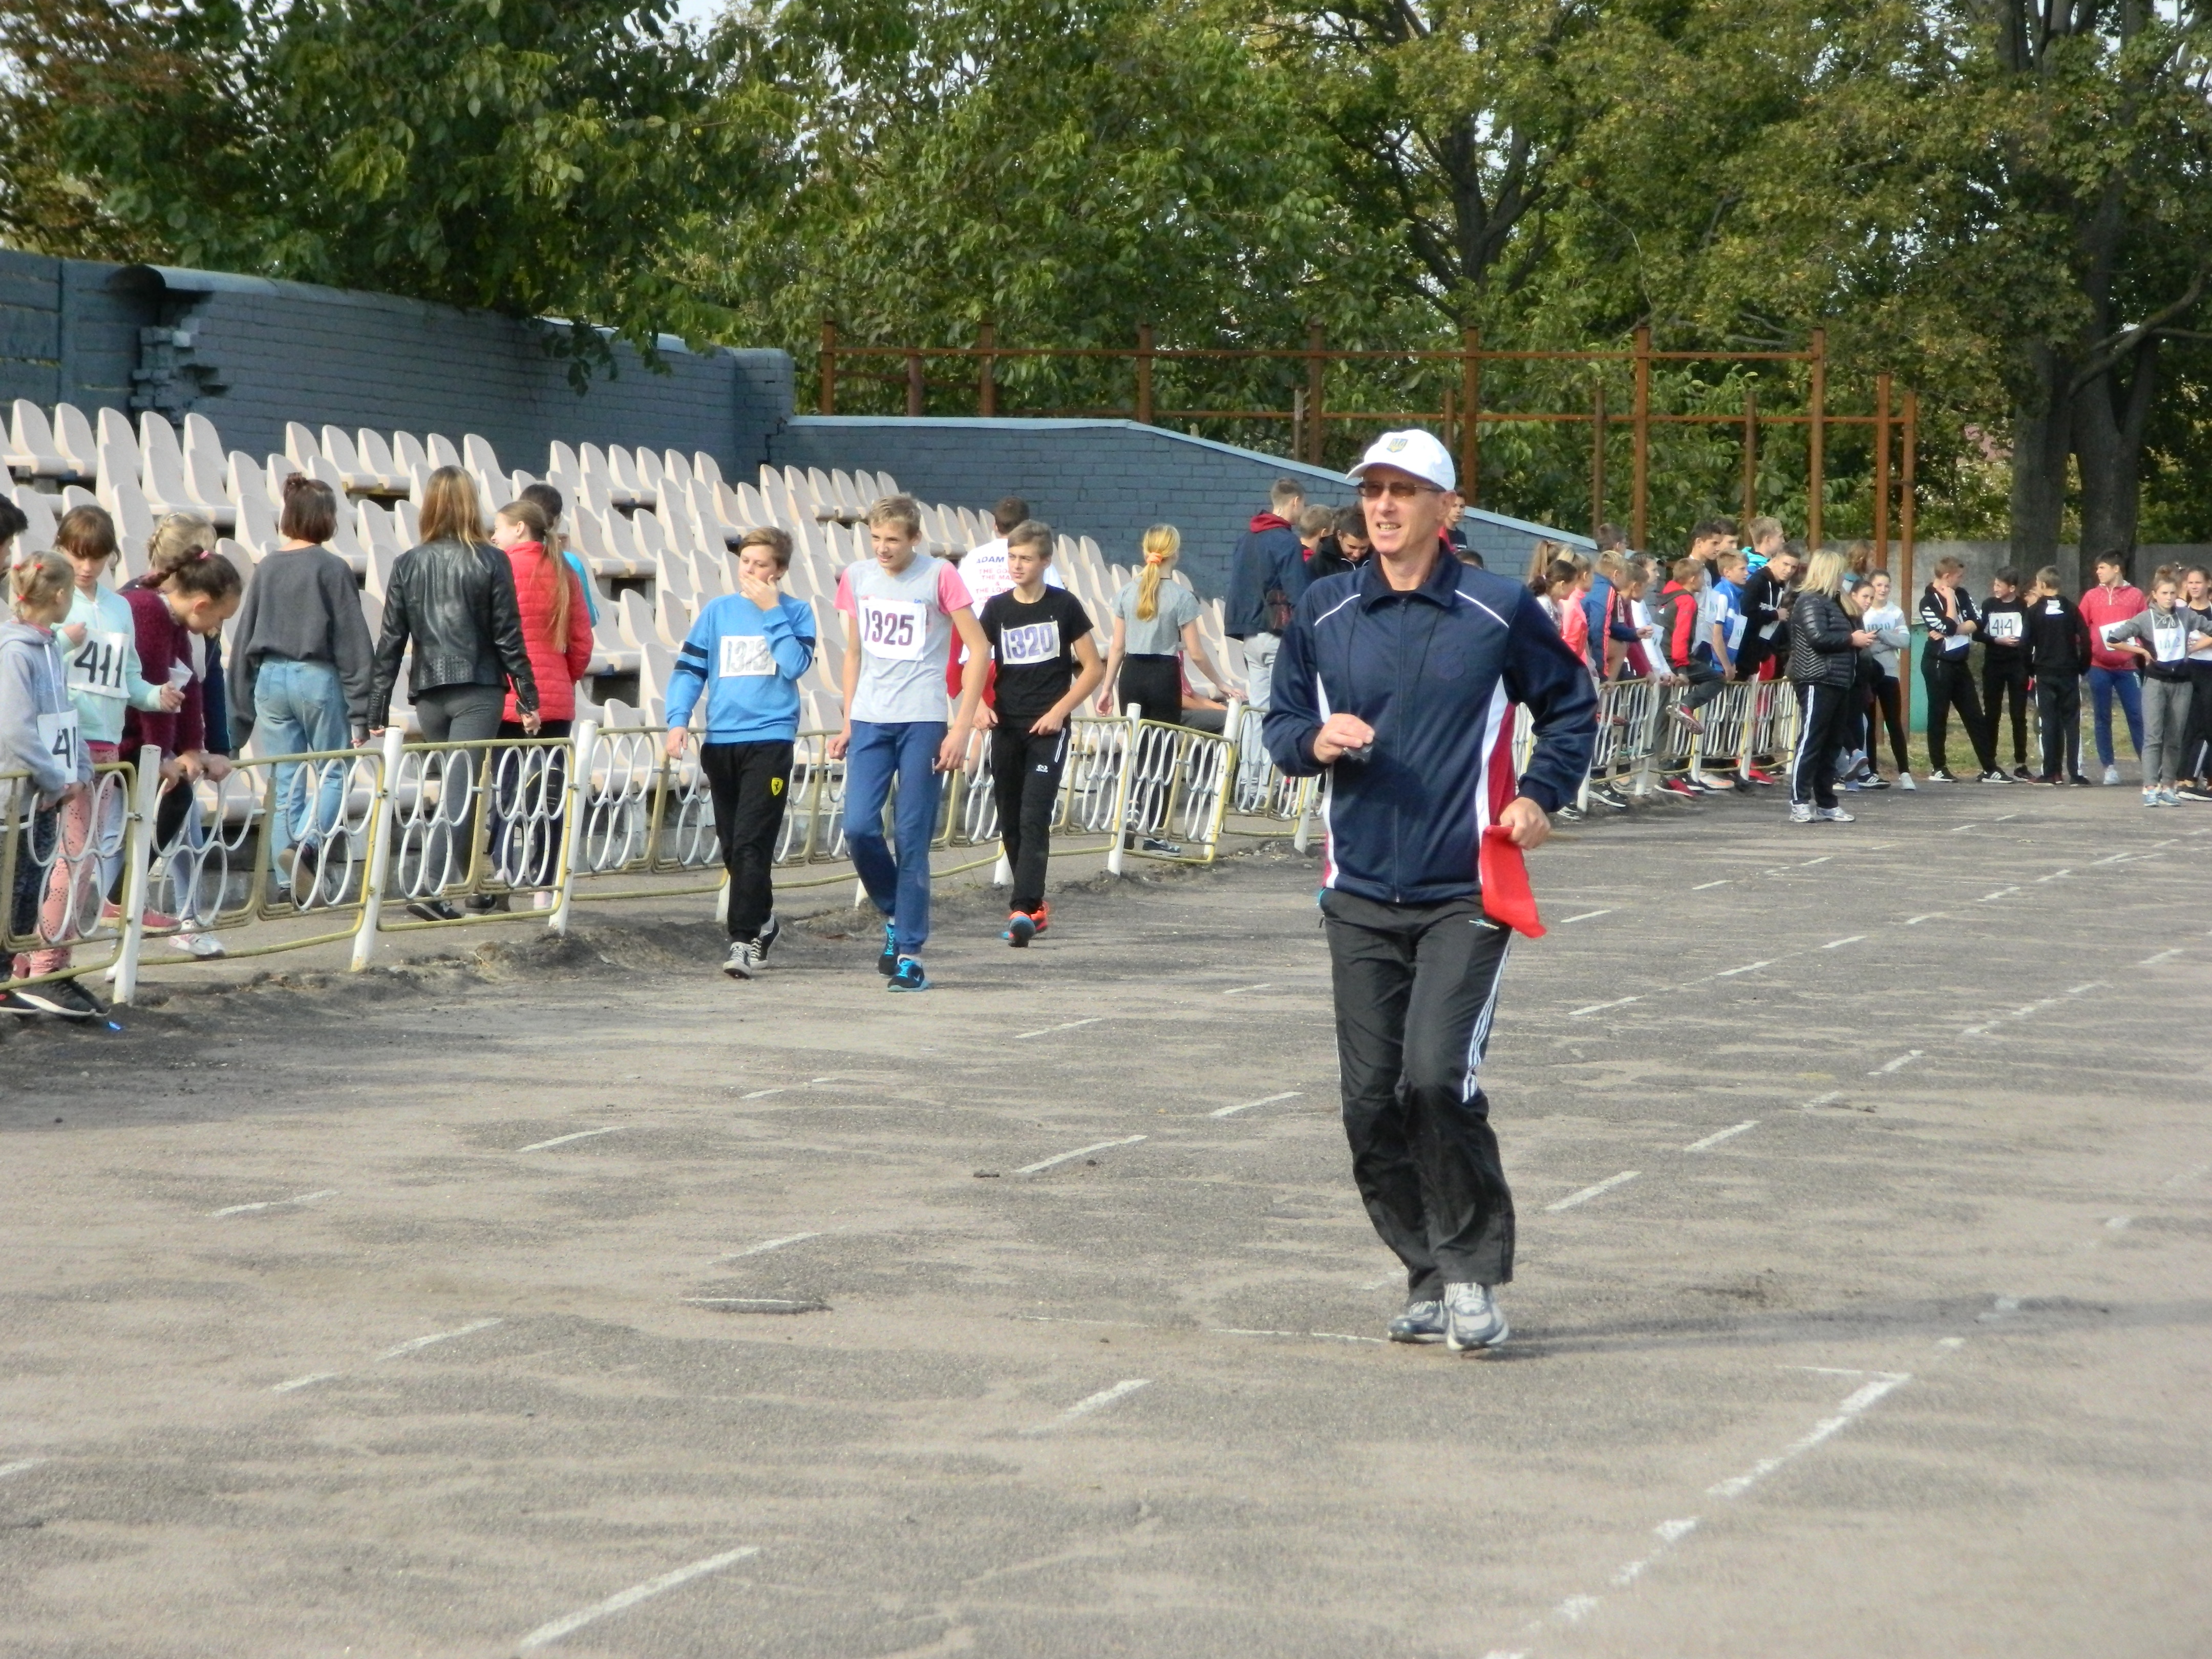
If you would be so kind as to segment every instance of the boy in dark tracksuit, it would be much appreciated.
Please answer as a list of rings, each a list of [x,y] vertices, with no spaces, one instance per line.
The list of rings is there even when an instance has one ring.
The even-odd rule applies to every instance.
[[[1993,577],[1990,595],[1984,608],[1981,636],[1984,649],[1981,678],[1985,714],[1990,729],[1991,750],[1996,751],[2008,697],[2014,776],[2027,781],[2027,734],[2029,672],[2026,631],[2027,602],[2021,598],[2017,573],[2007,568]]]
[[[2089,627],[2075,603],[2059,595],[2055,566],[2040,570],[2026,604],[2027,667],[2035,690],[2041,737],[2041,769],[2034,781],[2049,786],[2069,782],[2087,787],[2089,781],[2081,770],[2081,678],[2091,663]]]

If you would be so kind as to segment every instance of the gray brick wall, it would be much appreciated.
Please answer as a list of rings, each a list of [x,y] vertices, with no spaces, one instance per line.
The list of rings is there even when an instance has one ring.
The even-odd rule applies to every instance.
[[[1273,480],[1287,475],[1304,482],[1310,503],[1341,506],[1352,499],[1349,484],[1338,473],[1160,428],[1117,420],[806,416],[791,419],[770,441],[770,459],[779,465],[889,471],[903,488],[923,497],[986,510],[1004,495],[1018,495],[1060,532],[1096,538],[1111,562],[1133,563],[1144,530],[1154,522],[1173,522],[1182,533],[1184,569],[1203,593],[1224,592],[1235,544],[1254,514],[1266,509]],[[1587,540],[1495,514],[1470,514],[1467,521],[1473,543],[1493,567],[1516,571],[1524,567],[1533,538],[1550,534],[1588,546]]]
[[[54,258],[0,249],[0,407],[21,397],[48,406],[63,400],[87,408],[127,405],[138,360],[140,327],[156,321],[156,310],[143,295],[110,288],[117,266]]]

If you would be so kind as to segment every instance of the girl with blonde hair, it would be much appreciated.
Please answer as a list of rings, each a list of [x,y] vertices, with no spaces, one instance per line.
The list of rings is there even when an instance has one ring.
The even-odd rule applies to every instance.
[[[1835,791],[1836,759],[1857,708],[1858,652],[1876,643],[1875,634],[1860,628],[1841,599],[1848,559],[1841,550],[1824,549],[1813,556],[1789,607],[1789,676],[1796,688],[1800,707],[1800,728],[1790,772],[1791,821],[1853,822],[1853,817],[1838,805]]]
[[[1142,543],[1143,569],[1115,595],[1111,605],[1114,624],[1107,665],[1097,706],[1100,713],[1110,714],[1130,702],[1139,703],[1144,719],[1172,725],[1182,722],[1182,673],[1178,643],[1224,696],[1240,695],[1207,655],[1199,629],[1200,602],[1189,587],[1168,580],[1179,558],[1180,533],[1173,525],[1155,525],[1145,532]]]

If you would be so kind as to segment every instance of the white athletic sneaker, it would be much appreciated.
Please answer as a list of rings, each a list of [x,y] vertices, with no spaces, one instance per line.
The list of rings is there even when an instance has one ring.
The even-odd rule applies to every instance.
[[[1389,1340],[1395,1342],[1424,1344],[1444,1341],[1448,1330],[1444,1304],[1435,1299],[1413,1302],[1388,1322],[1387,1332]]]
[[[1909,771],[1899,773],[1899,786],[1903,791],[1917,791],[1917,787]]]
[[[1460,1282],[1445,1286],[1446,1345],[1454,1352],[1494,1346],[1504,1341],[1510,1333],[1506,1320],[1496,1304],[1491,1286]]]
[[[1850,823],[1856,821],[1855,815],[1839,807],[1818,809],[1815,815],[1818,820],[1836,823]]]
[[[750,940],[738,940],[732,942],[722,969],[726,975],[735,979],[751,980],[759,972],[763,955],[757,944]]]
[[[2142,793],[2142,805],[2147,808],[2162,807],[2166,804],[2155,788],[2146,788]]]
[[[2178,807],[2183,805],[2181,798],[2175,788],[2169,787],[2162,787],[2157,792],[2160,805],[2171,807]]]
[[[168,936],[172,948],[200,959],[210,959],[224,956],[227,949],[215,934],[196,930],[187,930]]]
[[[2105,786],[2111,787],[2119,785],[2122,781],[2119,771],[2116,764],[2109,764],[2104,769],[2102,781]]]
[[[1808,823],[1814,822],[1814,809],[1808,804],[1793,804],[1789,811],[1791,823]]]

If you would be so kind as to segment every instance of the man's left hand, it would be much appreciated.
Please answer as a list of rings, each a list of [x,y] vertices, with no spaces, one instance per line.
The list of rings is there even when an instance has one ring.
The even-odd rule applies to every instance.
[[[1519,796],[1510,801],[1499,815],[1498,824],[1508,831],[1514,844],[1522,850],[1532,850],[1541,846],[1549,837],[1552,827],[1548,815],[1535,802],[1525,796]]]

